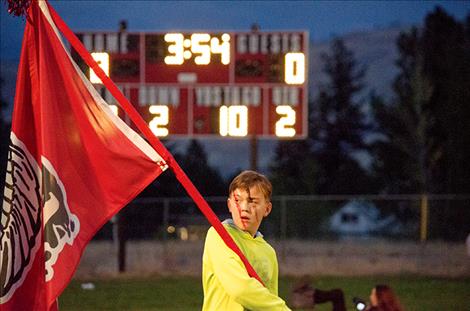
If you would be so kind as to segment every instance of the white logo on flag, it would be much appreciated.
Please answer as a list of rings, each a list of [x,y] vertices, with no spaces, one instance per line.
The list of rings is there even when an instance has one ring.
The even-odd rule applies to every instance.
[[[52,266],[56,263],[59,255],[66,244],[72,245],[74,240],[78,233],[80,228],[80,223],[76,215],[72,214],[68,206],[65,188],[53,166],[45,157],[42,157],[43,171],[44,202],[44,225],[46,272],[46,281],[50,281],[53,277],[54,271]]]

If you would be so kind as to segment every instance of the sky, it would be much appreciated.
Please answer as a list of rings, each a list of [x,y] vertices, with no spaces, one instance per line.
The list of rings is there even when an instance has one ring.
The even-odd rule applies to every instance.
[[[249,30],[253,23],[257,23],[262,30],[308,30],[312,41],[322,41],[337,35],[377,28],[384,28],[393,25],[411,25],[421,23],[425,15],[438,4],[457,19],[463,19],[470,9],[470,1],[149,1],[80,1],[62,0],[50,2],[69,26],[74,30],[116,30],[120,20],[128,20],[128,31],[204,30]],[[0,59],[18,59],[24,26],[24,19],[9,16],[6,9],[6,1],[2,0],[0,28]]]
[[[73,31],[98,30],[117,31],[120,20],[127,20],[129,31],[156,31],[183,30],[194,31],[199,30],[214,31],[249,30],[254,23],[258,24],[261,30],[305,30],[309,32],[310,40],[317,43],[327,41],[333,37],[352,33],[392,27],[418,25],[422,23],[426,15],[438,5],[444,8],[447,13],[460,20],[470,13],[470,1],[149,1],[78,1],[63,0],[50,2]],[[213,140],[204,142],[210,163],[221,169],[223,175],[228,176],[240,169],[249,168],[249,141],[222,143]],[[5,1],[0,0],[0,62],[18,61],[20,52],[25,19],[11,16],[7,13]],[[260,141],[258,153],[260,166],[266,168],[273,155],[273,141]]]

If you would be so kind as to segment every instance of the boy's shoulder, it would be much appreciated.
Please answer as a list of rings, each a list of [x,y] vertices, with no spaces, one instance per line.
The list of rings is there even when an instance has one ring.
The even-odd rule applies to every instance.
[[[216,230],[212,225],[208,230],[206,235],[206,239],[211,238],[217,237],[221,239],[222,239]],[[238,230],[231,225],[226,223],[223,223],[223,225],[226,230],[232,237],[236,234]]]

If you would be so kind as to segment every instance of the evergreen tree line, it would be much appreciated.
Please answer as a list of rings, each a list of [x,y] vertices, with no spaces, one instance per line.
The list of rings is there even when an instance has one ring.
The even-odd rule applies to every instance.
[[[366,69],[357,63],[354,56],[341,39],[334,40],[329,54],[323,55],[324,71],[329,77],[328,84],[321,86],[318,96],[310,103],[309,138],[305,141],[281,141],[276,151],[276,158],[271,168],[272,175],[281,193],[314,194],[358,194],[375,193],[398,194],[435,193],[470,194],[470,121],[470,21],[470,14],[464,24],[455,20],[439,7],[426,18],[423,29],[414,28],[401,34],[397,41],[399,58],[396,62],[400,72],[393,82],[394,97],[388,101],[372,93],[367,99],[358,97],[363,89],[363,79]]]
[[[426,16],[424,26],[401,33],[396,42],[400,57],[395,61],[399,71],[393,83],[394,99],[386,100],[372,93],[366,98],[360,98],[366,68],[359,65],[341,39],[334,39],[329,54],[323,55],[324,71],[329,78],[329,82],[322,86],[317,97],[310,103],[309,138],[304,141],[280,141],[271,170],[272,178],[278,194],[470,194],[470,14],[464,22],[457,21],[438,6],[434,11]],[[435,235],[446,238],[463,238],[470,230],[470,205],[468,200],[453,200],[448,202],[431,202],[430,219]]]
[[[364,96],[364,78],[367,68],[356,61],[354,55],[340,38],[333,39],[329,53],[322,54],[323,68],[328,80],[309,104],[309,134],[306,140],[279,142],[269,169],[269,176],[273,182],[275,195],[315,194],[319,195],[340,194],[360,195],[365,194],[470,194],[470,88],[470,14],[463,23],[456,20],[438,6],[434,11],[427,15],[423,26],[401,33],[396,42],[399,56],[395,64],[400,71],[393,82],[393,97],[389,101],[373,93]],[[177,154],[176,158],[203,195],[226,195],[228,181],[224,181],[220,174],[210,166],[202,146],[196,141],[191,141],[185,155]],[[470,205],[468,200],[444,202],[431,202],[430,220],[434,235],[443,238],[461,238],[468,235],[470,219]],[[159,195],[170,196],[186,195],[170,174],[156,180]],[[410,212],[416,214],[418,209]]]

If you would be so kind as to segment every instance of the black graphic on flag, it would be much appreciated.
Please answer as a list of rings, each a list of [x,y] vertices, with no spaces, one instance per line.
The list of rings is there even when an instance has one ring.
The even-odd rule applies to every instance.
[[[75,238],[79,232],[80,224],[78,218],[70,212],[67,201],[65,188],[59,178],[57,173],[48,160],[42,157],[43,170],[44,206],[44,225],[46,272],[46,281],[51,280],[54,272],[52,267],[56,262],[60,253],[66,244],[72,245]]]
[[[7,301],[22,283],[31,266],[40,243],[41,212],[41,188],[39,167],[33,156],[29,152],[23,143],[12,132],[10,140],[6,177],[0,227],[1,231],[0,236],[0,303]]]
[[[45,280],[50,281],[54,275],[53,267],[66,243],[72,245],[79,231],[80,225],[78,218],[70,212],[67,202],[66,191],[55,169],[46,158],[42,156],[42,175],[36,161],[22,142],[12,132],[10,142],[4,196],[0,222],[0,303],[6,302],[23,282],[30,268],[39,247],[41,227],[41,210],[43,215],[44,228]],[[40,208],[44,201],[44,209]]]

